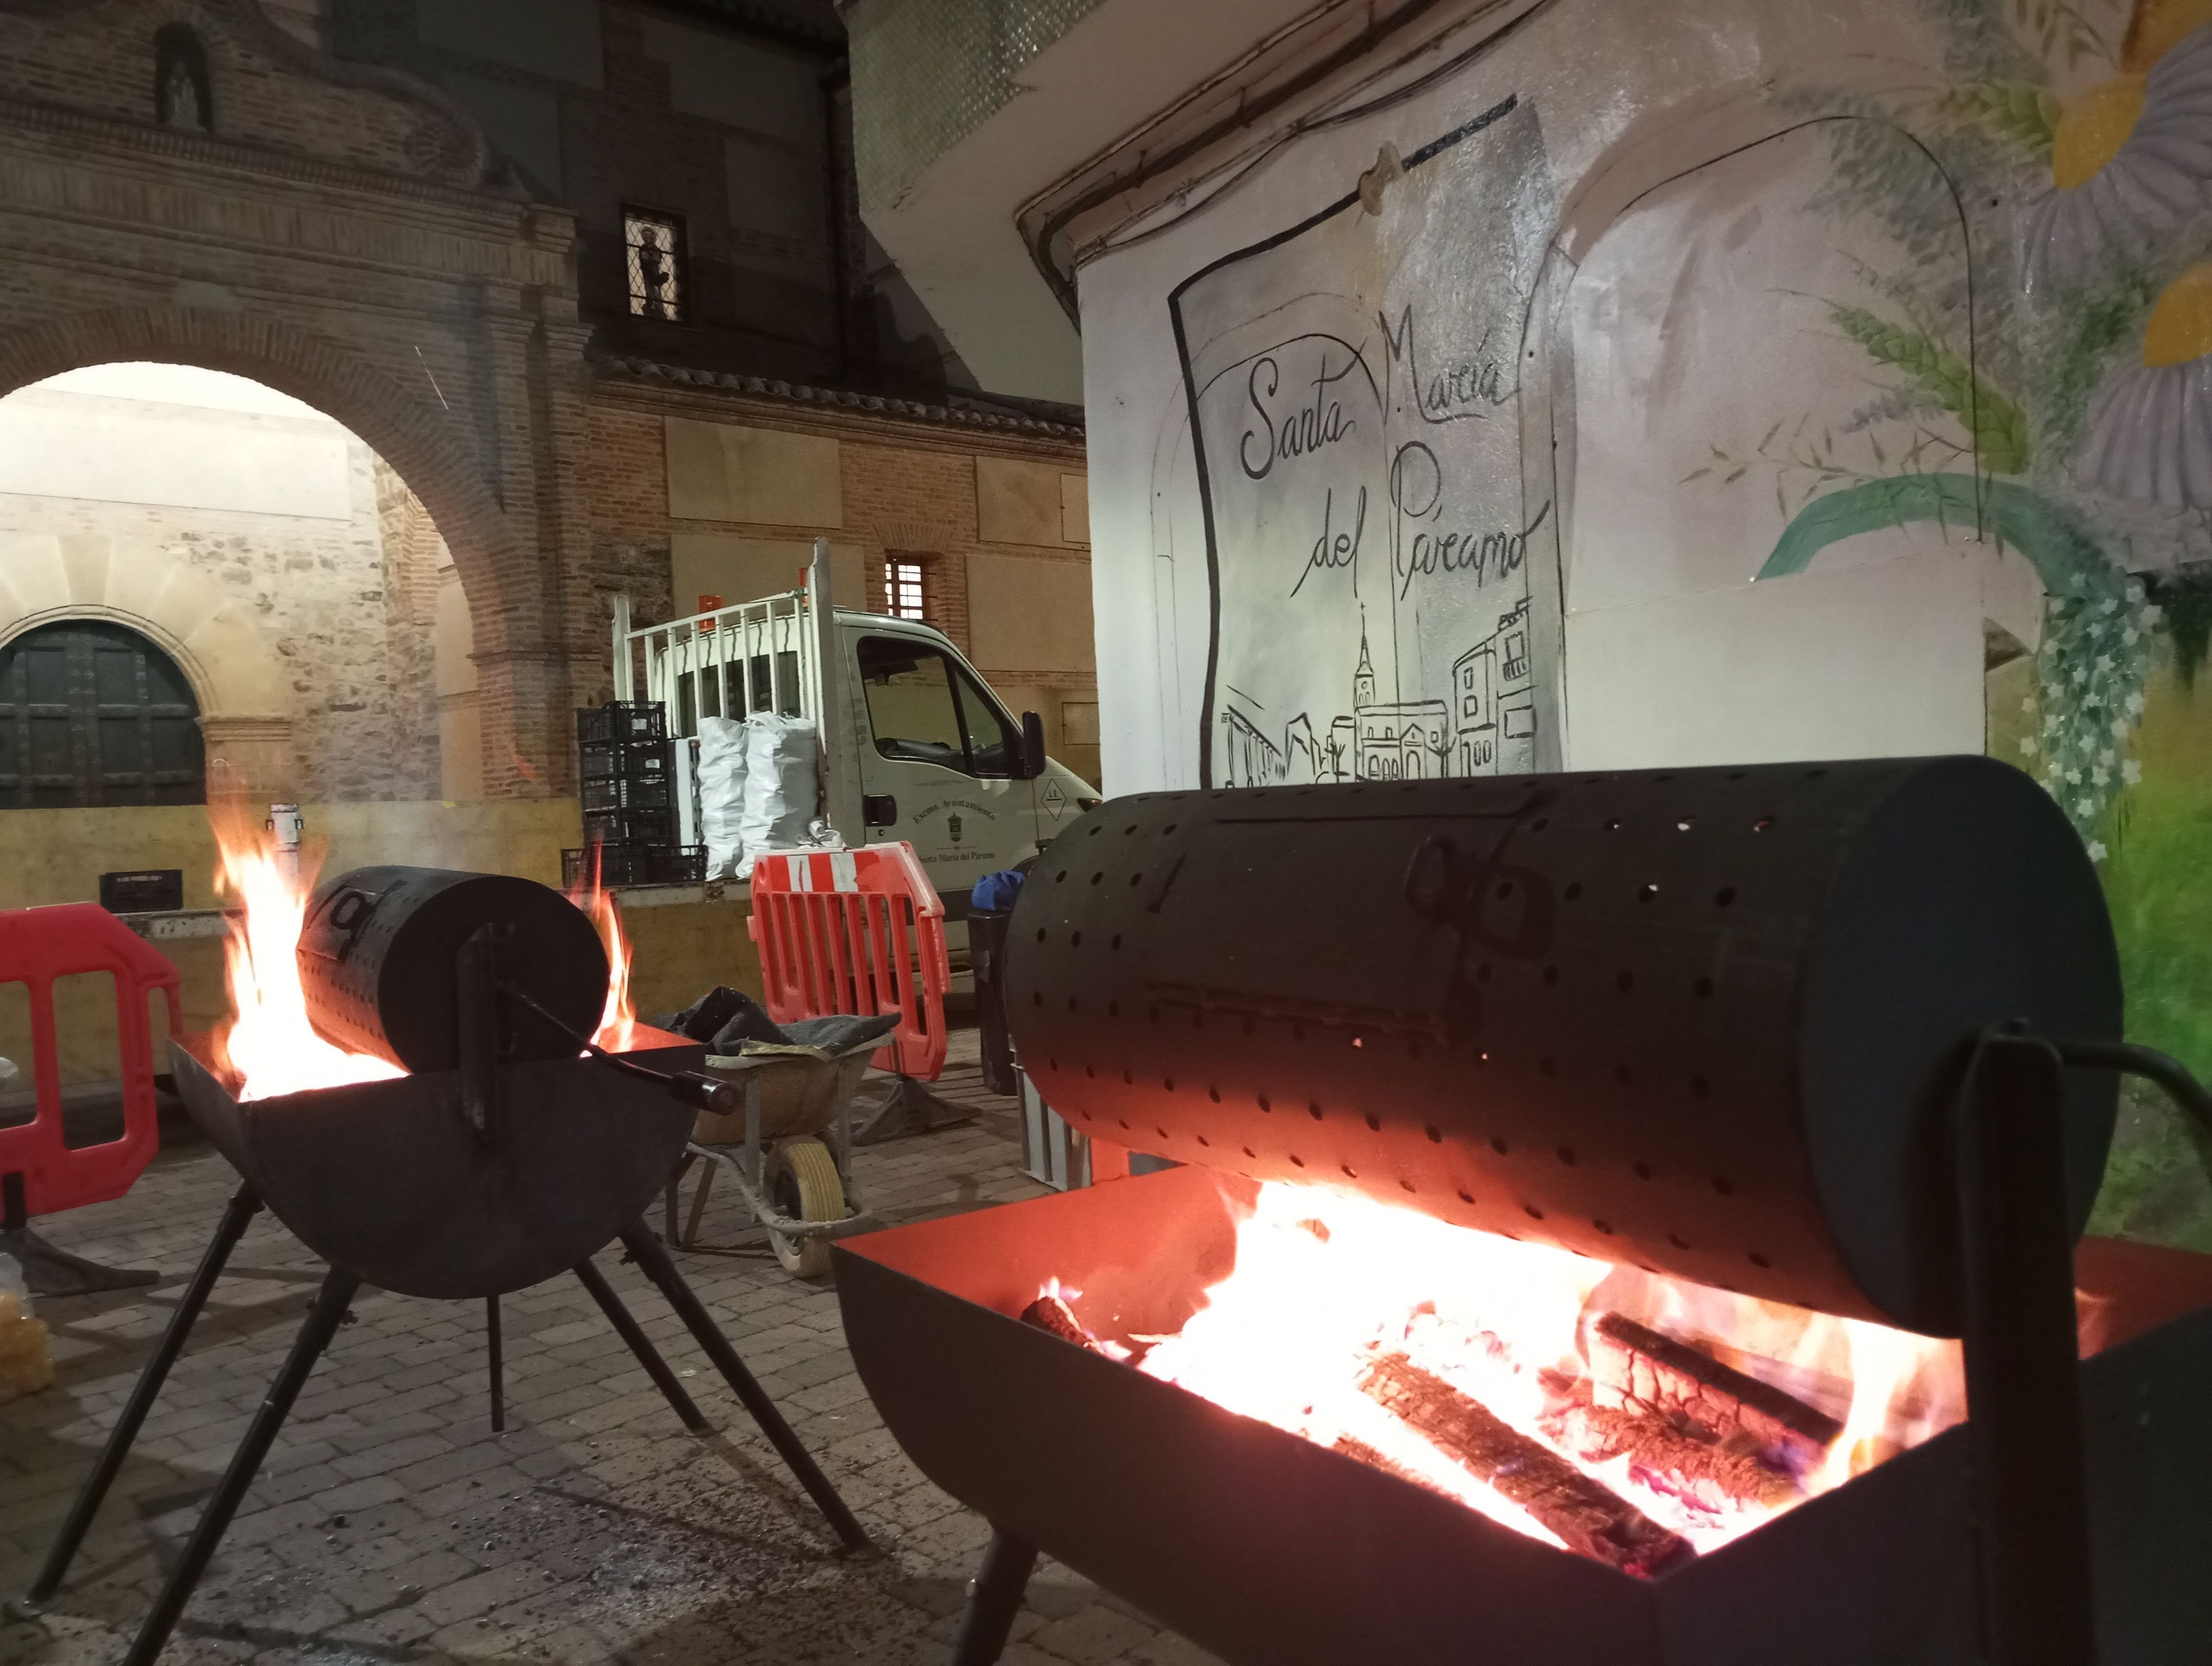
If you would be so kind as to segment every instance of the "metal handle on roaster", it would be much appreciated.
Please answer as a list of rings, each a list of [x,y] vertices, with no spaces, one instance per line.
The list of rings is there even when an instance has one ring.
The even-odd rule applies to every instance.
[[[602,1065],[634,1076],[663,1084],[673,1098],[684,1104],[720,1114],[740,1112],[744,1107],[741,1096],[732,1084],[702,1072],[665,1072],[645,1067],[605,1049],[549,1010],[522,988],[503,982],[499,989],[577,1043],[580,1049]]]

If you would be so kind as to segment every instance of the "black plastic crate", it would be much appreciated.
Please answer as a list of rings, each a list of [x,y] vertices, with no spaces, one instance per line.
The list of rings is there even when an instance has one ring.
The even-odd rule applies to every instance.
[[[649,846],[602,844],[563,851],[564,888],[574,890],[590,882],[596,856],[599,884],[603,890],[643,885],[696,885],[704,883],[707,855],[706,847]]]
[[[596,708],[580,708],[576,713],[577,733],[580,745],[609,742],[622,744],[661,741],[668,739],[665,704],[659,702],[610,702]]]
[[[583,816],[583,835],[586,844],[627,844],[673,846],[677,843],[676,814],[672,807],[586,811]]]
[[[665,778],[672,774],[672,743],[663,741],[629,743],[607,741],[579,743],[579,776],[585,780]]]
[[[672,778],[665,773],[644,777],[585,778],[579,783],[582,810],[587,813],[628,810],[667,810],[673,803]]]

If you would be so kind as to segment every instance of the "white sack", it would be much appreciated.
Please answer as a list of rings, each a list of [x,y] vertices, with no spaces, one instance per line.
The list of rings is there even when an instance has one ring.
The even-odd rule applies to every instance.
[[[749,878],[754,859],[763,851],[805,848],[810,842],[808,825],[816,818],[818,796],[815,726],[808,721],[759,711],[748,719],[747,766],[741,834],[744,854],[738,873]]]
[[[707,874],[709,879],[726,879],[737,873],[743,853],[742,826],[747,768],[747,726],[743,720],[708,717],[700,719],[696,772],[701,817],[701,837],[707,848]]]

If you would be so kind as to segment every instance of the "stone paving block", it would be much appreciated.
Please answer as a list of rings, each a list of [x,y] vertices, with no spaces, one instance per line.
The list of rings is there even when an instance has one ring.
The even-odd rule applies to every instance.
[[[835,1288],[797,1282],[766,1256],[700,1253],[678,1257],[702,1300],[889,1554],[850,1561],[656,1292],[614,1252],[598,1260],[720,1432],[703,1443],[681,1426],[579,1284],[566,1278],[503,1298],[511,1424],[502,1437],[486,1426],[482,1305],[362,1292],[246,1502],[163,1665],[252,1659],[255,1666],[449,1666],[460,1661],[583,1666],[941,1666],[987,1529],[908,1464],[850,1371]],[[112,1666],[296,1330],[323,1269],[290,1234],[266,1218],[256,1223],[166,1389],[71,1586],[71,1613],[0,1634],[3,1666]],[[52,1517],[25,1530],[19,1499],[67,1507],[236,1179],[204,1145],[165,1150],[127,1197],[57,1218],[56,1241],[112,1262],[164,1268],[164,1286],[50,1304],[45,1314],[70,1341],[68,1372],[58,1389],[0,1409],[0,1590],[21,1584],[43,1554]],[[919,1219],[1040,1190],[1018,1176],[1016,1116],[975,1087],[976,1125],[859,1153],[862,1181],[891,1219]],[[1048,1563],[1034,1583],[1006,1666],[1204,1666],[1206,1658]],[[706,1219],[708,1244],[759,1242],[733,1197],[718,1192]],[[946,1091],[969,1093],[973,1031],[957,1031]]]

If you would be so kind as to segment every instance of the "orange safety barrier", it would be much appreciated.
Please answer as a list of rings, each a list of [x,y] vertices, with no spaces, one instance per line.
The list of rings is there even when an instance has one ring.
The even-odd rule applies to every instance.
[[[0,983],[22,982],[27,988],[37,1110],[32,1122],[0,1129],[0,1172],[9,1227],[21,1227],[26,1218],[111,1200],[128,1191],[157,1150],[158,1134],[149,994],[158,988],[166,995],[170,1033],[181,1032],[179,974],[170,961],[106,910],[91,903],[78,903],[0,912]],[[118,1139],[73,1150],[65,1142],[52,987],[58,977],[102,971],[113,977],[125,1128]]]
[[[752,872],[750,931],[762,962],[768,1013],[779,1024],[836,1014],[875,1015],[897,1012],[900,1025],[871,1059],[874,1067],[927,1081],[939,1077],[945,1057],[945,996],[950,976],[944,929],[944,905],[908,843],[903,842],[842,850],[763,854]]]

